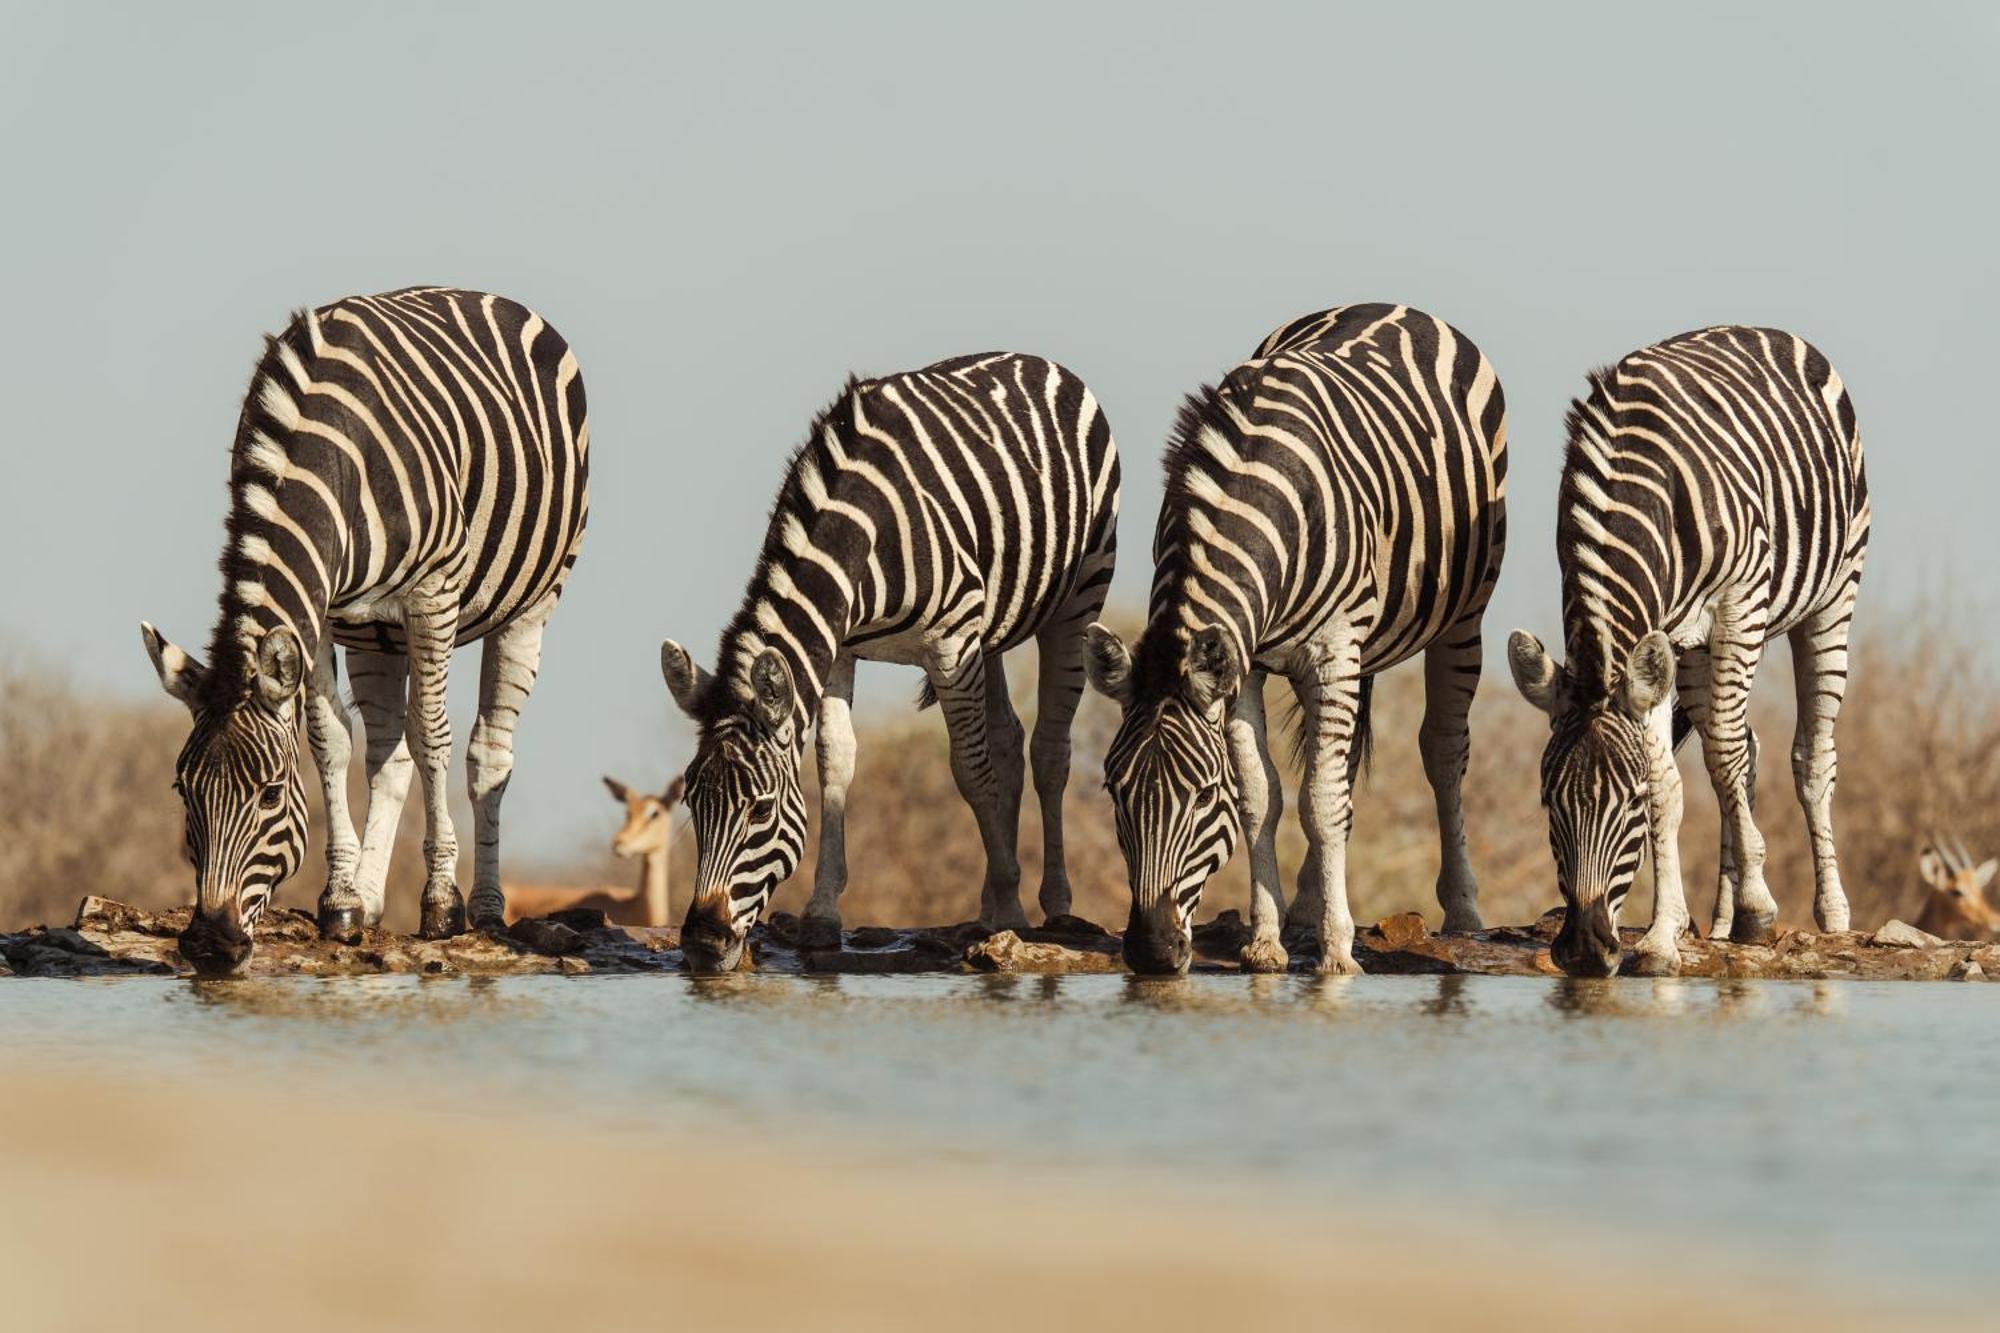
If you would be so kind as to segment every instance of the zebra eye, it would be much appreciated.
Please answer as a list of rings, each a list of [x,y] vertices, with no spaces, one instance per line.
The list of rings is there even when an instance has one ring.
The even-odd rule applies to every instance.
[[[775,797],[766,797],[755,802],[752,807],[751,814],[753,821],[761,823],[769,820],[775,811],[776,801]]]
[[[284,784],[280,782],[275,782],[266,785],[260,793],[259,802],[261,808],[268,810],[276,809],[282,804],[285,793]]]

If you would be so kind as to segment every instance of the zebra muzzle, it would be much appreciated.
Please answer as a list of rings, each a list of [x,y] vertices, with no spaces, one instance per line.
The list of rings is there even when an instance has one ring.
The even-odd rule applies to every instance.
[[[254,940],[242,926],[232,921],[197,910],[189,925],[178,937],[178,948],[183,958],[202,976],[229,976],[237,974],[249,962],[254,950]]]
[[[1186,972],[1191,962],[1191,941],[1178,922],[1172,909],[1165,905],[1153,910],[1142,909],[1135,904],[1131,910],[1122,943],[1123,960],[1133,972],[1142,975],[1176,975]]]
[[[1567,975],[1579,977],[1609,977],[1616,974],[1623,956],[1609,898],[1599,898],[1582,905],[1572,905],[1565,911],[1564,922],[1551,946],[1551,957]]]

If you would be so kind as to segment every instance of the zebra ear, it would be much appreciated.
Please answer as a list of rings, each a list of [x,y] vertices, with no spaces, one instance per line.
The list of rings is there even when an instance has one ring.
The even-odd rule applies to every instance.
[[[201,663],[167,640],[150,623],[141,622],[142,640],[163,689],[172,697],[191,707],[205,680],[207,670]]]
[[[776,731],[792,718],[796,699],[796,693],[792,675],[781,654],[774,648],[766,647],[751,664],[750,674],[754,709],[759,720],[768,730]]]
[[[1669,641],[1663,632],[1655,630],[1642,637],[1628,656],[1621,691],[1625,709],[1634,719],[1643,719],[1665,701],[1672,687],[1675,671],[1674,655]]]
[[[1205,710],[1235,693],[1243,675],[1234,648],[1221,626],[1209,625],[1195,632],[1190,640],[1187,655],[1187,670],[1190,693],[1196,705]]]
[[[256,685],[258,693],[266,705],[274,709],[281,708],[295,698],[303,681],[304,665],[302,646],[296,633],[288,627],[280,625],[265,633],[259,643],[256,658]]]
[[[694,716],[697,701],[709,683],[709,673],[697,666],[689,654],[675,641],[669,639],[662,642],[660,653],[661,668],[670,693],[682,710],[690,716]]]
[[[629,790],[625,785],[608,776],[603,776],[602,781],[614,799],[623,802],[629,800]]]
[[[1527,631],[1517,629],[1510,635],[1508,643],[1508,660],[1511,673],[1519,691],[1531,704],[1546,713],[1552,713],[1560,691],[1561,669],[1537,638]]]
[[[1092,622],[1085,631],[1086,645],[1085,660],[1086,674],[1092,686],[1122,707],[1130,703],[1133,691],[1131,655],[1125,644],[1117,635],[1100,623]]]

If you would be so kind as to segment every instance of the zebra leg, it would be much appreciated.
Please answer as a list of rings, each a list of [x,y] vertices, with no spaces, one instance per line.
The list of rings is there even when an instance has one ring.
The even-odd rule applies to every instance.
[[[1791,632],[1798,719],[1791,755],[1797,794],[1804,811],[1814,862],[1815,890],[1814,917],[1821,931],[1844,931],[1850,927],[1849,906],[1840,881],[1832,825],[1832,801],[1837,778],[1837,755],[1833,733],[1847,683],[1848,639],[1852,623],[1853,599],[1851,583],[1839,603],[1814,615]]]
[[[1762,607],[1752,607],[1733,617],[1726,608],[1718,612],[1718,625],[1710,644],[1711,667],[1707,719],[1702,733],[1704,758],[1720,809],[1722,823],[1728,828],[1736,877],[1735,905],[1729,938],[1742,943],[1761,943],[1771,938],[1777,907],[1764,881],[1765,842],[1755,823],[1751,792],[1756,759],[1748,712],[1751,687],[1763,650],[1765,623]]]
[[[1428,647],[1425,654],[1425,712],[1418,739],[1425,773],[1434,794],[1440,842],[1440,869],[1436,895],[1444,913],[1443,928],[1448,932],[1475,931],[1483,927],[1477,904],[1477,885],[1466,845],[1462,789],[1469,751],[1469,714],[1482,667],[1480,624],[1476,619]]]
[[[974,640],[958,653],[944,651],[926,668],[949,730],[952,772],[959,791],[975,816],[986,855],[987,869],[982,891],[980,923],[990,930],[1025,929],[1029,925],[1019,902],[1018,825],[1020,725],[1007,706],[1015,746],[1013,803],[1005,802],[1006,784],[990,748],[994,741],[1005,737],[1005,730],[989,725],[989,703],[995,693],[987,677],[998,676],[998,695],[1005,706],[1005,683],[997,657],[987,658]]]
[[[320,775],[328,828],[327,874],[317,913],[323,937],[334,939],[358,938],[364,917],[363,904],[353,885],[361,850],[348,801],[346,786],[352,751],[351,718],[340,697],[333,639],[328,635],[319,648],[306,701],[307,734]]]
[[[1067,874],[1064,835],[1063,801],[1071,765],[1071,729],[1085,683],[1083,626],[1099,614],[1101,593],[1042,630],[1038,636],[1038,678],[1036,720],[1030,746],[1030,760],[1043,830],[1043,870],[1037,899],[1045,922],[1071,913],[1073,896]]]
[[[426,832],[425,842],[426,880],[421,900],[419,935],[429,940],[461,934],[465,926],[465,905],[456,884],[457,840],[449,808],[448,785],[452,741],[447,703],[448,670],[458,616],[456,598],[438,593],[413,604],[406,613],[410,682],[410,710],[407,727],[425,798]]]
[[[1253,670],[1244,680],[1225,728],[1239,788],[1239,813],[1243,829],[1250,839],[1251,939],[1241,952],[1240,963],[1245,972],[1284,972],[1290,959],[1280,937],[1285,913],[1285,899],[1277,867],[1275,833],[1285,805],[1279,775],[1269,747],[1267,719],[1263,696],[1266,673]]]
[[[379,923],[386,908],[386,882],[397,829],[402,814],[414,769],[406,734],[408,659],[401,653],[349,649],[345,652],[348,676],[363,723],[365,743],[365,765],[369,789],[355,889],[363,904],[364,921],[371,926]]]
[[[1347,899],[1345,877],[1347,842],[1353,820],[1351,761],[1360,691],[1359,649],[1351,633],[1343,634],[1293,679],[1307,713],[1301,814],[1321,908],[1318,926],[1319,972],[1353,974],[1360,970],[1352,955],[1354,925]]]
[[[828,677],[816,727],[816,752],[822,805],[819,844],[813,891],[801,921],[800,946],[811,949],[840,949],[842,940],[838,901],[846,885],[845,818],[848,791],[854,775],[856,748],[851,713],[855,659],[845,652],[836,658]]]
[[[1702,645],[1682,651],[1677,664],[1676,699],[1694,731],[1704,734],[1708,718],[1711,660],[1707,645]],[[1721,822],[1719,869],[1714,908],[1709,935],[1711,939],[1726,939],[1732,927],[1738,878],[1736,867],[1732,824],[1724,818]],[[1751,785],[1754,800],[1754,740],[1752,736],[1753,777]]]
[[[1647,748],[1650,766],[1648,781],[1648,834],[1654,881],[1654,909],[1651,923],[1635,949],[1630,974],[1641,976],[1672,976],[1680,970],[1679,939],[1689,923],[1678,851],[1678,837],[1684,810],[1684,786],[1674,757],[1672,700],[1656,708],[1648,723]]]
[[[553,595],[488,636],[481,648],[481,675],[477,716],[469,735],[467,756],[468,788],[473,808],[475,837],[473,891],[468,906],[473,927],[497,931],[505,925],[505,903],[499,863],[500,810],[514,764],[514,728],[537,679],[545,627],[554,606]]]

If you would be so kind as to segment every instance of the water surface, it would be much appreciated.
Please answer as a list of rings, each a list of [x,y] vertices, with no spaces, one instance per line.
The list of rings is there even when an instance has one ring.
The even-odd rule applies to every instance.
[[[725,978],[367,978],[186,983],[153,980],[17,981],[0,986],[0,1052],[41,1065],[119,1072],[366,1070],[412,1086],[492,1086],[497,1114],[520,1092],[586,1116],[652,1119],[671,1137],[708,1118],[790,1132],[855,1131],[912,1162],[971,1157],[1136,1169],[1236,1191],[1296,1191],[1337,1202],[1381,1199],[1420,1209],[1463,1202],[1486,1212],[1671,1236],[1809,1271],[1983,1282],[2000,1256],[2000,989],[1975,985],[1361,977],[806,977],[768,975]]]

